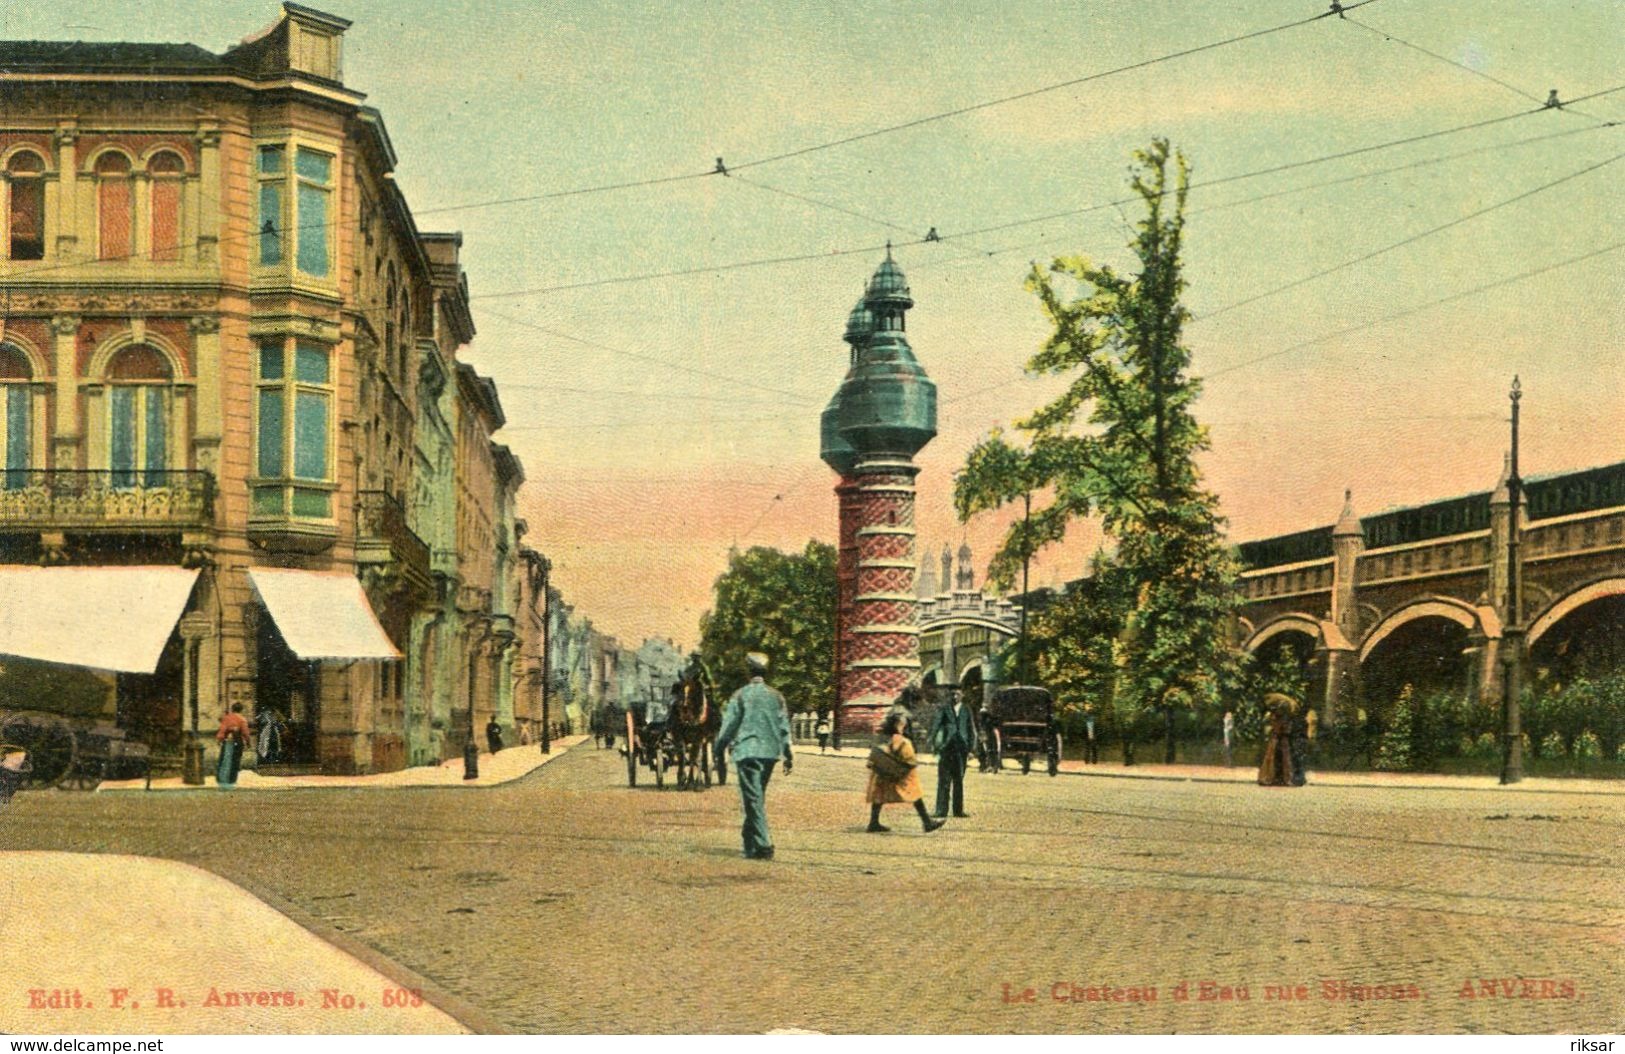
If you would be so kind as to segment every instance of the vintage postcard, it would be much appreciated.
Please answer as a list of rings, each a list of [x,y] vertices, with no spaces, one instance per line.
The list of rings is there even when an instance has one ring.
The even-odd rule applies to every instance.
[[[735,0],[12,0],[0,10],[0,1029],[59,1051],[79,1035],[634,1033],[1009,1034],[1564,1034],[1571,1050],[1606,1050],[1625,1015],[1625,313],[1625,20],[1612,0],[1236,0],[1232,2]]]

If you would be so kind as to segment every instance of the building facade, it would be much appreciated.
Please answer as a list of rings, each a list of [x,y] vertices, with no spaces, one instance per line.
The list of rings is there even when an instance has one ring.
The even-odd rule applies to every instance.
[[[278,762],[306,770],[359,773],[441,761],[492,718],[513,733],[518,686],[540,647],[522,638],[538,621],[520,617],[524,574],[515,504],[525,475],[513,453],[491,441],[504,420],[494,384],[457,358],[474,335],[457,234],[420,233],[392,175],[397,161],[381,115],[342,80],[345,20],[288,2],[273,27],[218,55],[192,45],[0,43],[0,87],[9,101],[0,120],[0,468],[0,564],[73,569],[81,581],[101,567],[177,569],[193,573],[191,592],[161,653],[110,667],[111,641],[82,640],[83,666],[105,669],[106,715],[168,754],[239,702],[251,716],[276,714],[287,726]],[[45,624],[19,600],[7,617]],[[138,616],[149,597],[125,597]]]

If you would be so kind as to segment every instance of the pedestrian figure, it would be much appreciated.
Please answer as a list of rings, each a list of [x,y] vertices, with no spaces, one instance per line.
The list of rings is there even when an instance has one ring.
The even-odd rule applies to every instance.
[[[1223,714],[1222,729],[1223,753],[1225,767],[1233,767],[1233,759],[1234,716],[1232,711],[1227,709]]]
[[[283,727],[280,715],[275,708],[267,708],[257,714],[259,724],[256,748],[258,761],[263,764],[271,764],[276,762],[282,754]]]
[[[752,651],[746,658],[751,680],[731,696],[724,708],[721,728],[714,743],[714,753],[720,760],[731,748],[741,797],[743,817],[742,827],[743,855],[748,859],[773,859],[774,847],[765,812],[765,793],[779,757],[784,759],[786,776],[792,771],[793,762],[788,711],[783,696],[764,682],[769,660],[767,656]]]
[[[502,727],[494,715],[488,723],[485,729],[487,737],[489,750],[493,755],[499,753],[503,747]]]
[[[970,754],[975,749],[976,738],[971,711],[960,695],[956,693],[950,706],[938,711],[931,737],[931,744],[938,761],[938,774],[935,816],[941,818],[947,815],[951,801],[954,817],[969,818],[964,809],[964,776]]]
[[[1096,720],[1092,704],[1085,704],[1084,710],[1085,724],[1085,763],[1090,764],[1097,764],[1099,759],[1098,742],[1096,731]]]
[[[1289,710],[1289,749],[1292,760],[1292,785],[1303,786],[1306,781],[1310,734],[1310,719],[1314,712],[1306,705],[1294,701]]]
[[[217,786],[230,787],[235,785],[240,769],[244,749],[250,738],[250,729],[247,721],[242,715],[243,707],[242,703],[233,703],[229,711],[221,717],[216,739],[219,744],[219,756],[217,766]]]
[[[1291,698],[1279,693],[1269,693],[1264,697],[1265,723],[1264,750],[1256,782],[1265,786],[1293,786],[1294,769],[1290,745],[1291,708],[1296,704]]]
[[[942,827],[946,821],[934,818],[926,811],[917,771],[917,759],[912,744],[903,732],[905,726],[903,716],[893,713],[885,717],[881,732],[887,741],[884,747],[874,748],[892,760],[884,771],[877,764],[872,754],[865,799],[870,805],[869,833],[884,833],[890,830],[879,822],[882,805],[893,803],[912,803],[921,821],[924,832],[929,833]]]
[[[831,725],[829,714],[825,711],[819,713],[815,727],[815,733],[819,746],[821,754],[825,753],[830,735]]]

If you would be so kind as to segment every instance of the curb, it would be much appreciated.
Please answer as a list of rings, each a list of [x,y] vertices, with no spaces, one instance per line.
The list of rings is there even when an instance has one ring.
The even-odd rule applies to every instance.
[[[138,786],[96,787],[90,794],[165,794],[228,793],[237,794],[282,793],[312,791],[414,791],[437,790],[476,791],[505,786],[526,778],[548,763],[563,756],[589,738],[582,737],[567,745],[555,745],[549,754],[539,755],[540,759],[528,769],[511,777],[492,782],[474,781],[450,783],[431,782],[419,783],[367,783],[291,784],[283,786],[251,786],[239,784],[226,791],[210,783],[198,786],[160,788],[155,791]],[[531,744],[525,749],[536,748],[536,744]],[[266,777],[273,780],[281,777]],[[342,780],[350,777],[335,777]]]
[[[360,961],[402,987],[416,989],[425,1000],[474,1033],[486,1035],[514,1034],[512,1030],[483,1009],[447,991],[435,982],[383,954],[375,948],[346,933],[250,880],[246,881],[204,868],[213,874],[240,887],[317,938]]]
[[[1468,791],[1484,793],[1532,793],[1555,794],[1583,797],[1625,797],[1625,780],[1618,789],[1598,789],[1580,790],[1520,785],[1502,785],[1482,786],[1466,784],[1457,786],[1426,783],[1386,783],[1344,782],[1333,775],[1325,779],[1310,779],[1306,785],[1362,790],[1455,791]],[[1254,785],[1252,780],[1200,775],[1186,775],[1152,772],[1105,772],[1062,768],[1057,775],[1102,779],[1118,779],[1245,786]],[[821,755],[811,754],[807,756],[837,757],[852,760],[865,760],[865,756],[841,753],[826,753]],[[919,765],[937,765],[935,756],[920,756]]]

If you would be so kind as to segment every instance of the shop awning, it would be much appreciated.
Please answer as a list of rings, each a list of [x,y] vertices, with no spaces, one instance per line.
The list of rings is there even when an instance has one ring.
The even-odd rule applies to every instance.
[[[308,661],[331,660],[399,660],[402,656],[381,626],[358,579],[351,574],[282,569],[255,568],[248,571],[253,588],[269,612],[288,647],[298,657]]]
[[[160,656],[187,604],[199,571],[171,566],[98,567],[43,567],[0,565],[0,655],[119,672],[154,674]]]

